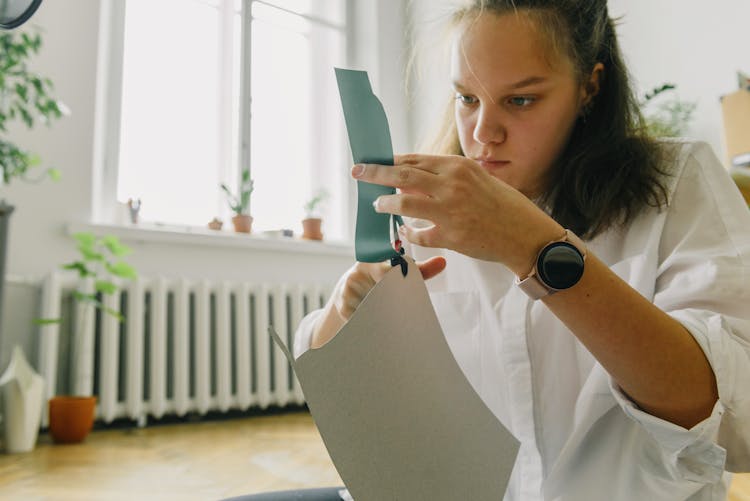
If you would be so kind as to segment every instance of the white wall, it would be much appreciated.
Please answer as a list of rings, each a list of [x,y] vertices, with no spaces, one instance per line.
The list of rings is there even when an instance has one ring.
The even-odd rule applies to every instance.
[[[411,49],[415,57],[410,76],[409,123],[412,130],[413,147],[417,147],[433,134],[444,111],[446,102],[453,92],[450,80],[447,49],[449,45],[445,27],[453,7],[458,0],[410,0],[408,14],[413,40]]]
[[[750,48],[747,37],[750,20],[750,0],[716,0],[709,2],[694,0],[609,0],[610,15],[624,17],[618,30],[622,47],[639,88],[645,92],[665,82],[676,82],[680,98],[699,103],[688,135],[707,141],[712,145],[720,158],[726,157],[719,97],[737,90],[736,70],[750,71]]]

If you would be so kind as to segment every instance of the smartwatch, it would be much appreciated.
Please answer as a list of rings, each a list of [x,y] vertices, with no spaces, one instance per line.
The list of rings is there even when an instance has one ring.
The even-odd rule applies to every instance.
[[[583,274],[586,251],[584,244],[572,231],[566,229],[564,237],[546,244],[539,253],[532,271],[524,279],[517,278],[516,283],[528,296],[535,300],[572,287],[579,282]]]

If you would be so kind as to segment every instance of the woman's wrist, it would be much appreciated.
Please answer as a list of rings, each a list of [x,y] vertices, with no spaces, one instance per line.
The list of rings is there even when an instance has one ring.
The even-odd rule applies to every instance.
[[[338,330],[343,326],[345,322],[333,304],[329,303],[317,320],[314,326],[311,341],[311,348],[315,349],[324,345],[337,334]]]
[[[504,263],[514,274],[521,278],[527,277],[533,269],[537,258],[544,246],[553,241],[558,240],[563,236],[565,230],[562,226],[552,219],[545,215],[547,221],[542,222],[525,229],[519,230],[518,235],[516,250]]]
[[[335,299],[340,293],[342,286],[342,282],[346,275],[343,275],[340,279],[326,304],[323,309],[322,313],[313,325],[311,340],[311,348],[318,348],[327,343],[335,335],[345,322],[335,305]]]

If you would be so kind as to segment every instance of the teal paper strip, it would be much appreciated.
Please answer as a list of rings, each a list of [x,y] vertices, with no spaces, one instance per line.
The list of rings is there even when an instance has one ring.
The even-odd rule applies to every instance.
[[[386,115],[381,102],[373,93],[367,72],[335,68],[354,164],[364,163],[370,164],[393,165],[393,152],[390,132]],[[355,237],[355,251],[357,262],[381,262],[399,255],[393,248],[390,237],[390,223],[391,215],[376,213],[372,204],[379,196],[397,193],[393,188],[358,181],[358,204]]]

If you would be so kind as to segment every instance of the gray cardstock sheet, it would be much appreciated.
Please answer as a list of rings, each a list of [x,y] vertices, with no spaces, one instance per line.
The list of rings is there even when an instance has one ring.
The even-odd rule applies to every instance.
[[[409,267],[405,278],[399,266],[393,267],[370,292],[335,337],[322,347],[308,350],[295,361],[272,328],[271,334],[290,359],[299,380],[312,415],[334,465],[355,501],[423,500],[428,501],[499,500],[503,498],[520,444],[499,421],[476,393],[454,358],[442,331],[420,272],[412,260],[408,258]]]

